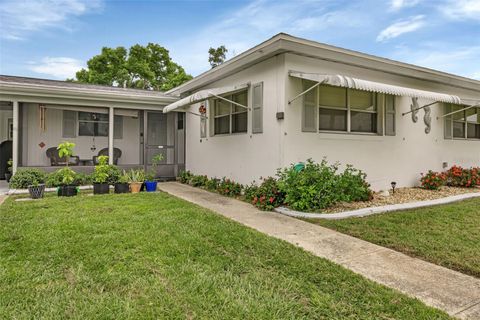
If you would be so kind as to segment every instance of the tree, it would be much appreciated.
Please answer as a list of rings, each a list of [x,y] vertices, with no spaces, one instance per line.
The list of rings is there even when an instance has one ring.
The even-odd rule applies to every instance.
[[[223,63],[226,59],[226,54],[229,50],[223,45],[215,49],[215,48],[210,47],[208,51],[209,55],[209,59],[208,60],[212,68],[213,68]]]
[[[76,74],[76,81],[83,83],[88,83],[123,87],[130,88],[136,88],[163,91],[171,89],[193,78],[184,69],[173,61],[169,55],[169,51],[158,44],[150,43],[147,46],[135,45],[128,50],[123,47],[111,48],[103,47],[101,53],[93,57],[87,61],[87,69],[81,69]]]

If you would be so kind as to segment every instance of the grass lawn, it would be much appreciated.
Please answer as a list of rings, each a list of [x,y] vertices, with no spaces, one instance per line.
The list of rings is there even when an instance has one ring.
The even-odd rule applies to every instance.
[[[153,318],[184,319],[274,319],[447,319],[447,315],[395,291],[374,283],[326,260],[316,257],[290,244],[267,236],[184,201],[162,193],[150,194],[137,194],[97,196],[79,196],[71,198],[49,197],[40,201],[16,202],[9,198],[0,208],[0,319],[58,319],[63,318],[86,319],[149,319]]]
[[[361,218],[351,218],[343,220],[314,220],[313,222],[365,240],[403,252],[409,255],[418,257],[431,262],[475,276],[480,278],[480,199],[477,198],[447,205],[377,215]]]

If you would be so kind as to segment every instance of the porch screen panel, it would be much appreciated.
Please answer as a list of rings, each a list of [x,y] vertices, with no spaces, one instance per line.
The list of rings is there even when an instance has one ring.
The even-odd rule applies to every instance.
[[[114,139],[122,139],[123,137],[123,116],[115,115],[114,118]]]
[[[158,154],[163,154],[163,159],[160,164],[175,164],[175,129],[177,124],[175,121],[175,113],[149,113],[147,120],[147,141],[148,145],[147,154],[147,164],[152,165],[152,158]]]
[[[76,137],[77,117],[77,111],[63,110],[62,129],[62,137],[65,138],[74,138]]]
[[[252,133],[263,133],[263,82],[253,85],[252,95]]]

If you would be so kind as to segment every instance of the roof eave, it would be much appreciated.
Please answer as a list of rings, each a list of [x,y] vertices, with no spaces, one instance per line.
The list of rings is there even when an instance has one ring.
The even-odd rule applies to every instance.
[[[402,76],[435,82],[452,86],[473,90],[480,91],[480,81],[431,69],[354,51],[295,37],[281,33],[220,65],[169,91],[165,94],[181,95],[187,92],[192,92],[213,82],[247,68],[252,65],[259,62],[281,53],[290,53],[359,67]]]
[[[179,100],[175,97],[163,95],[153,96],[155,95],[145,95],[142,91],[135,95],[131,92],[120,92],[104,91],[96,89],[62,88],[62,87],[42,85],[37,85],[0,81],[0,94],[15,96],[29,95],[33,95],[66,98],[89,100],[99,100],[118,101],[145,104],[152,104],[165,105]]]

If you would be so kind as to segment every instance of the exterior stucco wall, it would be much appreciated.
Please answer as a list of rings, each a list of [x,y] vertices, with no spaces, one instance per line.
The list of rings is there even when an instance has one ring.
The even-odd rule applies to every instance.
[[[425,126],[423,121],[424,111],[420,109],[418,122],[414,124],[410,115],[402,116],[401,113],[410,110],[411,99],[406,97],[396,97],[396,136],[387,136],[334,133],[313,133],[301,131],[302,99],[299,99],[286,108],[285,121],[283,165],[311,158],[319,162],[325,156],[329,162],[339,161],[343,164],[351,164],[367,173],[369,181],[375,190],[389,188],[391,181],[396,181],[399,187],[417,185],[421,173],[429,170],[443,170],[442,163],[447,162],[449,166],[455,164],[465,166],[480,166],[480,141],[444,140],[443,104],[436,104],[431,107],[432,126],[430,134],[425,134]],[[364,79],[425,90],[454,94],[464,98],[480,99],[480,89],[476,92],[389,74],[322,60],[287,54],[285,61],[286,70],[331,74],[341,74]],[[294,96],[302,91],[301,80],[290,78],[286,80],[286,99]],[[432,102],[419,99],[419,106]]]
[[[207,121],[207,138],[200,139],[200,117],[186,113],[186,169],[196,174],[204,174],[210,177],[229,177],[241,183],[249,183],[254,180],[258,180],[261,176],[274,175],[277,169],[281,164],[281,123],[276,118],[276,112],[283,109],[283,99],[285,86],[283,74],[284,70],[283,56],[271,58],[235,74],[215,82],[202,89],[242,84],[248,82],[252,84],[263,82],[263,94],[264,98],[263,115],[263,133],[252,134],[252,115],[250,110],[248,114],[248,132],[244,134],[223,135],[215,136],[210,136],[210,121]],[[198,113],[199,104],[193,104],[188,111]],[[249,105],[251,105],[251,88],[249,94]],[[210,110],[206,110],[208,115]]]
[[[102,148],[108,148],[108,137],[95,137],[95,142],[92,137],[82,136],[78,136],[74,138],[62,138],[62,110],[51,109],[47,109],[46,114],[46,130],[42,132],[39,127],[38,108],[38,104],[30,103],[24,103],[22,107],[24,113],[22,128],[23,132],[22,153],[22,166],[49,166],[50,162],[45,153],[48,148],[57,146],[61,141],[69,141],[76,144],[74,153],[82,159],[90,159],[97,154]],[[114,146],[122,150],[122,155],[119,161],[118,165],[131,164],[138,164],[140,159],[139,142],[139,137],[140,127],[138,118],[123,117],[123,139],[114,139]],[[38,145],[42,142],[46,145],[42,148]],[[95,151],[90,150],[93,144],[95,144]]]
[[[317,133],[301,132],[302,98],[288,106],[287,101],[302,91],[301,80],[288,77],[288,70],[332,74],[342,74],[369,80],[426,90],[454,94],[463,98],[480,99],[480,91],[474,91],[358,67],[291,54],[281,54],[200,89],[240,84],[246,82],[255,83],[264,81],[264,109],[263,120],[264,132],[260,134],[251,134],[251,113],[249,112],[249,124],[248,134],[211,136],[208,120],[207,138],[200,139],[200,118],[187,112],[186,168],[196,174],[205,174],[211,177],[229,177],[241,183],[248,183],[262,176],[274,175],[277,168],[311,158],[320,162],[325,156],[330,163],[338,161],[344,164],[351,164],[367,173],[367,179],[375,190],[390,188],[390,181],[396,181],[399,187],[417,185],[421,173],[430,170],[443,170],[442,166],[445,161],[450,166],[454,164],[465,166],[480,165],[480,141],[444,140],[443,104],[436,104],[431,107],[432,126],[430,134],[425,134],[425,126],[423,121],[424,111],[418,112],[419,122],[413,123],[410,115],[402,116],[401,113],[410,110],[411,99],[406,97],[396,97],[396,136],[391,136],[333,133]],[[285,111],[285,120],[277,120],[275,114],[279,111]],[[200,104],[195,104],[188,110],[197,113]],[[421,106],[432,101],[418,99]]]

